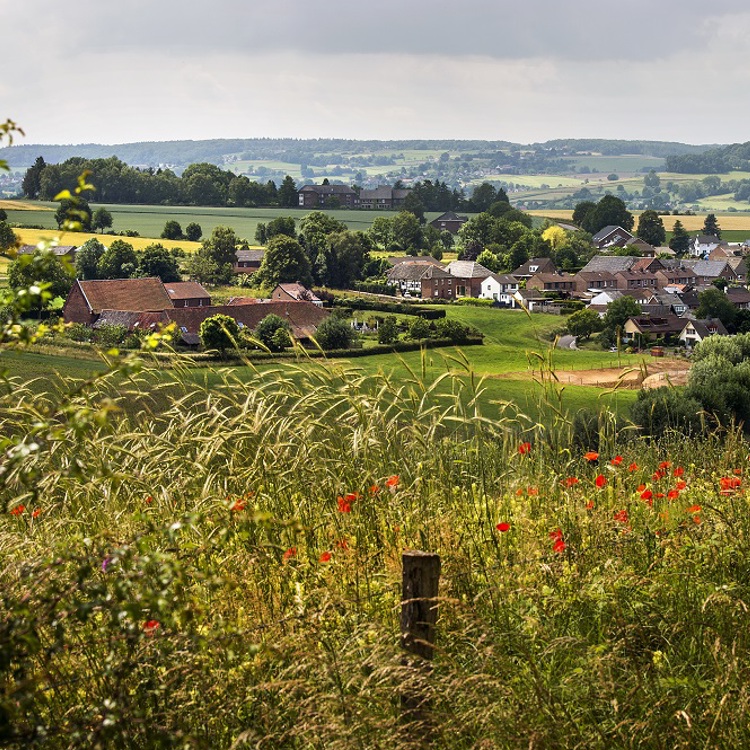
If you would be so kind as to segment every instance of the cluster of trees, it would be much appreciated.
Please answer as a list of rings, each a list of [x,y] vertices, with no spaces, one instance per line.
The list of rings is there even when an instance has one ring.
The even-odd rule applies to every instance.
[[[633,421],[641,427],[645,434],[660,437],[669,430],[695,435],[718,424],[724,426],[741,425],[746,433],[750,431],[750,333],[744,333],[732,337],[710,336],[696,347],[693,356],[693,363],[686,388],[681,393],[673,388],[663,388],[652,391],[642,391],[632,411]]]
[[[264,184],[250,181],[248,177],[241,176],[208,163],[192,164],[185,169],[180,178],[170,169],[141,169],[130,167],[115,156],[104,159],[87,159],[75,157],[58,164],[46,164],[40,156],[24,177],[22,187],[25,197],[52,200],[62,190],[76,184],[78,176],[87,169],[91,172],[98,202],[117,204],[124,203],[145,204],[235,206],[279,205],[279,192],[272,180]]]
[[[179,222],[175,220],[168,220],[165,224],[164,230],[162,231],[161,238],[171,240],[187,240],[193,242],[199,241],[202,235],[202,228],[197,222],[190,222],[185,228],[184,232]]]
[[[77,278],[82,280],[103,279],[117,279],[137,277],[158,277],[165,283],[181,281],[178,257],[182,254],[180,250],[170,251],[159,243],[150,244],[141,251],[136,251],[130,243],[121,239],[114,240],[107,248],[97,238],[91,238],[77,250],[75,262],[75,273]]]
[[[628,211],[624,201],[613,195],[605,195],[596,203],[592,201],[581,201],[575,207],[572,218],[574,223],[590,234],[595,234],[605,227],[611,225],[619,226],[629,231],[634,227],[634,215]]]

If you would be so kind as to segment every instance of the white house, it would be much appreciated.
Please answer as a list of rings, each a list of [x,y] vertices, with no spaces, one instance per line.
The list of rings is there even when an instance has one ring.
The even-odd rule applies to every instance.
[[[491,299],[504,305],[510,307],[516,307],[518,303],[514,295],[519,289],[519,282],[514,276],[507,274],[500,275],[492,273],[482,280],[479,298],[486,299]]]
[[[722,243],[717,237],[712,235],[697,235],[693,240],[689,248],[689,252],[692,257],[704,258]]]
[[[719,319],[706,319],[704,320],[687,320],[683,329],[679,335],[679,339],[690,349],[711,335],[729,335],[726,329]]]

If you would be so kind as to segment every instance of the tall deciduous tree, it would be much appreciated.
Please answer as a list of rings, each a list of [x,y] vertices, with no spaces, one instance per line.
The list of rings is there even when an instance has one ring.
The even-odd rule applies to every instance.
[[[583,222],[583,228],[590,233],[595,234],[605,227],[610,225],[619,226],[629,231],[634,226],[634,216],[628,211],[624,202],[615,196],[611,195],[605,195],[596,205],[594,209],[585,215]]]
[[[661,217],[654,210],[646,210],[640,215],[636,235],[641,239],[655,247],[662,246],[666,238],[666,231]]]
[[[299,242],[285,235],[278,235],[269,241],[258,273],[258,280],[267,287],[272,288],[281,283],[298,282],[306,286],[311,286],[312,280],[310,262],[304,250]]]
[[[110,246],[101,257],[97,266],[97,271],[99,279],[117,279],[130,278],[135,274],[138,264],[138,260],[132,245],[120,239],[112,241]]]
[[[188,241],[195,242],[199,241],[202,235],[202,229],[200,225],[195,222],[191,222],[186,226],[185,231],[185,236]]]
[[[8,284],[13,290],[26,289],[34,284],[45,283],[49,285],[48,291],[53,297],[66,297],[72,286],[74,279],[71,269],[51,252],[44,252],[38,251],[33,255],[23,255],[12,261],[8,269]]]
[[[0,251],[5,251],[18,244],[19,244],[19,239],[10,226],[6,221],[2,220],[0,223]]]
[[[228,349],[236,348],[239,337],[239,327],[236,321],[229,316],[222,314],[218,314],[205,319],[201,324],[199,330],[199,334],[203,347],[207,349],[217,349],[223,356]]]
[[[171,240],[178,240],[184,237],[181,225],[175,220],[168,220],[165,224],[165,226],[161,234],[161,238]]]
[[[102,207],[100,207],[94,211],[91,223],[91,228],[95,231],[100,230],[102,233],[113,226],[113,216],[108,210]]]
[[[232,228],[219,226],[214,229],[210,237],[204,240],[202,244],[203,248],[207,255],[211,258],[220,266],[228,264],[233,266],[236,261],[236,250],[239,243],[239,239]]]
[[[138,254],[138,271],[139,275],[147,277],[158,277],[165,283],[181,281],[179,266],[176,257],[169,252],[164,246],[158,243],[153,243],[144,248],[142,252]]]
[[[106,247],[96,238],[91,238],[84,243],[77,251],[75,257],[75,267],[77,278],[83,280],[94,280],[99,278],[99,261],[106,251]]]

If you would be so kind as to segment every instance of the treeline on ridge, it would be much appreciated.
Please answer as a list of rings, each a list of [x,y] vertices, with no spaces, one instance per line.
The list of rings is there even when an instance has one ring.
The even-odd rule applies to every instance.
[[[741,171],[750,171],[750,142],[745,142],[708,150],[701,154],[691,154],[671,155],[666,157],[665,166],[666,171],[685,174],[699,174],[724,173],[736,170]]]

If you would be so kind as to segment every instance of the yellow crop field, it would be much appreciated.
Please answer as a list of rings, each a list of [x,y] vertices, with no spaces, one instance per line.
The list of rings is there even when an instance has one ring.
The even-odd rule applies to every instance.
[[[720,226],[723,231],[750,231],[750,215],[734,213],[714,213]],[[693,232],[702,230],[707,212],[694,215],[663,215],[662,219],[666,229],[670,232],[674,221],[679,219],[686,231]],[[561,221],[572,221],[572,210],[534,210],[527,212],[533,216],[544,217]],[[642,212],[633,212],[636,217]]]
[[[31,203],[29,202],[14,200],[0,200],[0,209],[19,211],[53,211],[53,209],[38,202]]]
[[[90,233],[63,233],[53,230],[42,230],[18,228],[13,231],[20,237],[23,244],[34,245],[43,240],[52,240],[57,239],[59,244],[79,246],[92,237],[99,239],[106,246],[116,239],[121,239],[129,243],[137,250],[142,250],[147,246],[158,242],[167,248],[180,247],[186,252],[193,252],[200,248],[200,242],[178,241],[140,237],[123,237]]]

